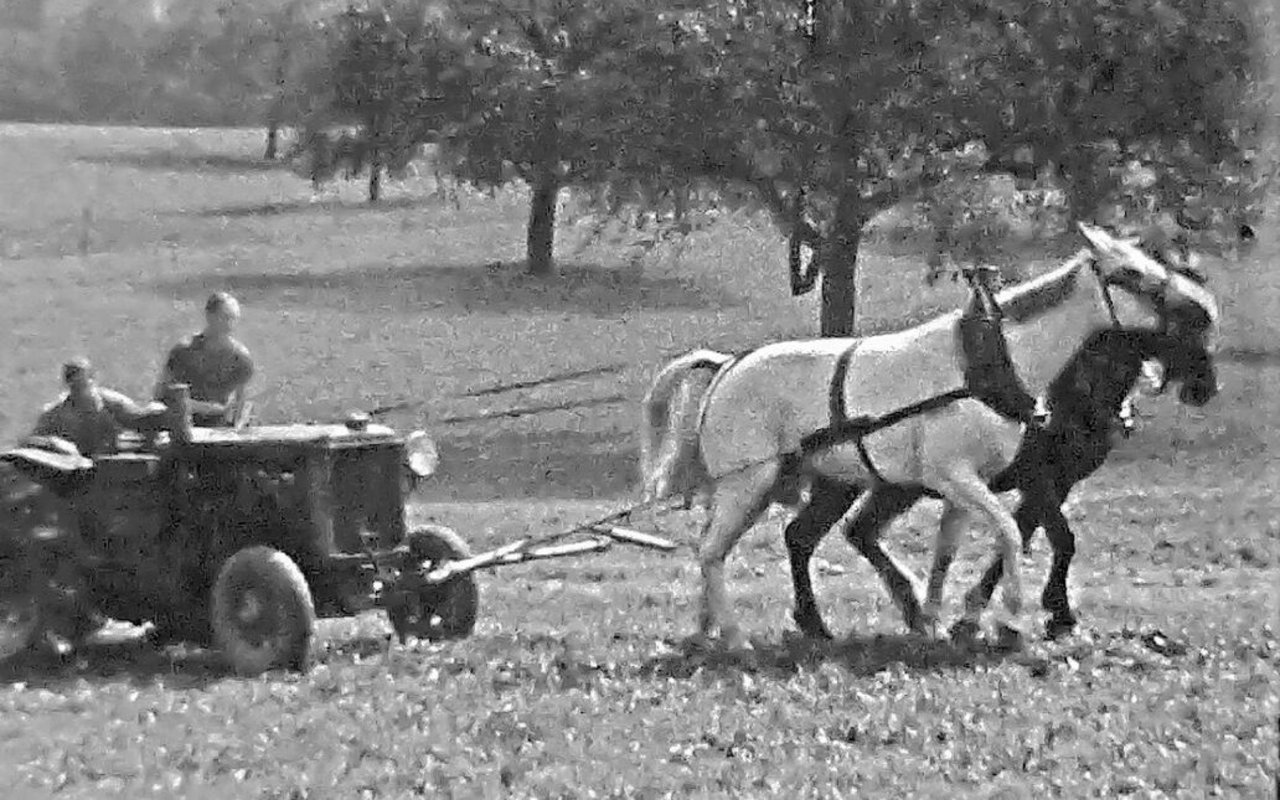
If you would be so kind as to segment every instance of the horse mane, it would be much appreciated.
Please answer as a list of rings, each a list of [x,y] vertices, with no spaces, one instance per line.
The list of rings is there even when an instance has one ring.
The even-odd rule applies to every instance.
[[[1015,322],[1023,322],[1061,305],[1076,291],[1082,262],[1080,256],[1047,273],[1015,285],[1000,292],[997,296],[998,303],[1005,317]]]

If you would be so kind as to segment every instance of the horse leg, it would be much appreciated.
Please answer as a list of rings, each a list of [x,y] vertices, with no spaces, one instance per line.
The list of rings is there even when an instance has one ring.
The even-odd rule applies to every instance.
[[[809,502],[785,528],[785,540],[788,551],[793,585],[795,606],[793,616],[801,632],[808,637],[829,640],[833,638],[825,624],[817,605],[812,586],[809,565],[816,547],[857,498],[862,491],[857,487],[817,478],[811,486]]]
[[[929,633],[918,599],[923,592],[912,572],[903,566],[881,546],[879,539],[881,532],[890,522],[915,504],[922,495],[919,491],[881,485],[864,494],[860,500],[861,506],[847,524],[844,533],[847,539],[868,561],[881,577],[909,629],[918,633]]]
[[[1018,527],[1022,538],[1024,554],[1029,554],[1031,540],[1036,530],[1041,526],[1046,514],[1042,500],[1027,494],[1013,515]],[[993,559],[984,572],[974,590],[978,601],[985,608],[989,603],[1003,575],[1004,565],[1003,559],[997,556]]]
[[[1046,625],[1046,638],[1054,639],[1071,632],[1077,623],[1077,617],[1071,609],[1067,591],[1067,577],[1076,546],[1075,537],[1059,507],[1045,515],[1045,529],[1053,550],[1052,566],[1041,599],[1043,609],[1052,615]]]
[[[1025,497],[1013,516],[1018,526],[1021,538],[1023,555],[1031,555],[1031,545],[1036,531],[1041,525],[1040,504]],[[998,574],[994,581],[999,582]]]
[[[702,578],[702,589],[697,631],[694,636],[696,641],[707,641],[718,626],[725,645],[730,649],[738,649],[746,643],[729,609],[724,575],[725,561],[735,545],[769,505],[771,493],[780,475],[780,466],[776,461],[755,466],[739,474],[723,478],[717,486],[711,504],[711,512],[705,525],[699,556]]]
[[[943,513],[935,543],[933,562],[927,584],[926,599],[922,611],[924,624],[928,630],[930,635],[935,637],[941,614],[944,588],[947,575],[956,555],[961,536],[968,526],[969,511],[948,501]]]
[[[998,558],[1003,562],[1002,569],[1004,585],[1003,603],[1010,618],[1004,626],[1010,635],[1018,635],[1017,618],[1022,609],[1022,592],[1021,567],[1018,557],[1019,528],[1013,517],[981,478],[972,469],[964,469],[941,480],[938,487],[949,501],[972,512],[980,512],[988,518],[996,535]],[[965,594],[964,612],[961,618],[952,629],[953,638],[964,638],[967,632],[977,631],[979,618],[990,600],[989,594],[984,596],[983,585],[980,581]]]

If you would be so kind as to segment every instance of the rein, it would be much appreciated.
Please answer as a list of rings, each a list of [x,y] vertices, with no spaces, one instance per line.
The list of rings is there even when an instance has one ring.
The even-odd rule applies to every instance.
[[[1090,262],[1090,268],[1098,282],[1102,292],[1107,311],[1112,323],[1112,327],[1117,329],[1122,327],[1118,314],[1115,307],[1115,303],[1110,291],[1111,285],[1103,274],[1095,259]]]

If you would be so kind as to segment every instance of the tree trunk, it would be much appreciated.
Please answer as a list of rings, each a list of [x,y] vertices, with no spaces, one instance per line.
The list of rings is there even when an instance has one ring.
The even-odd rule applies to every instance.
[[[531,275],[546,276],[554,273],[553,251],[556,205],[560,186],[555,174],[544,170],[532,186],[532,193],[529,218],[527,228],[527,269]]]
[[[379,202],[380,196],[382,166],[381,153],[379,148],[375,147],[372,151],[369,166],[368,199],[370,204],[375,204]]]
[[[278,155],[278,148],[279,126],[275,120],[271,120],[268,124],[264,157],[265,160],[274,161]]]
[[[558,104],[557,90],[554,82],[547,80],[539,89],[538,101],[532,121],[536,130],[531,202],[526,245],[527,269],[530,275],[547,276],[554,273],[553,251],[556,203],[560,187],[559,175]]]
[[[1102,210],[1101,205],[1108,189],[1101,169],[1088,154],[1075,154],[1064,161],[1063,165],[1066,176],[1068,209],[1070,217],[1069,221],[1073,229],[1076,222],[1083,221],[1094,223]]]
[[[832,230],[822,250],[820,333],[825,337],[845,337],[854,335],[856,318],[855,310],[858,249],[865,222],[857,207],[857,196],[850,192],[840,199]]]

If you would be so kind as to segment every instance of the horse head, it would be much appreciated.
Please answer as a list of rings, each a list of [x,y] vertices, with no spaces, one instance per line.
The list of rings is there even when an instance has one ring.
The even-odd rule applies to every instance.
[[[1114,286],[1135,300],[1140,308],[1136,312],[1113,310],[1113,322],[1119,327],[1161,334],[1159,352],[1150,356],[1165,365],[1168,380],[1180,382],[1180,401],[1199,406],[1207,404],[1219,391],[1214,355],[1218,347],[1220,316],[1217,299],[1200,278],[1166,266],[1142,250],[1134,240],[1117,238],[1100,228],[1080,222],[1080,229],[1088,240],[1096,258],[1094,263],[1106,291]]]

